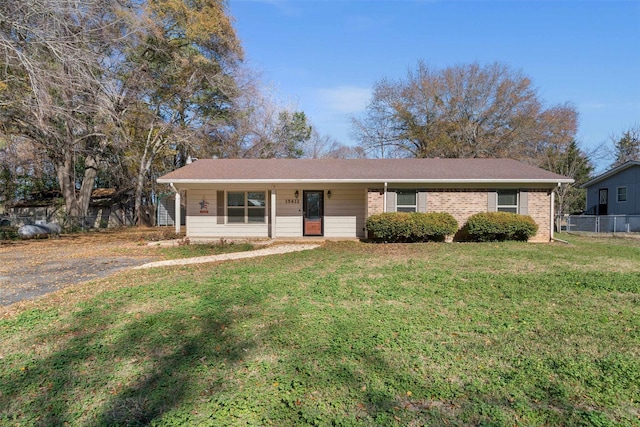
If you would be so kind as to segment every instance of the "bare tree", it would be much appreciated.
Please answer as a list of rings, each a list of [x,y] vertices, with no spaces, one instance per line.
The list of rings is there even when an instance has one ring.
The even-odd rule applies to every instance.
[[[4,55],[6,65],[0,72],[0,114],[6,133],[28,138],[42,146],[55,166],[58,182],[70,216],[85,216],[98,171],[117,151],[130,157],[121,163],[130,168],[131,186],[135,191],[135,213],[140,218],[144,188],[151,175],[151,169],[158,155],[172,156],[174,165],[181,166],[192,151],[212,151],[203,132],[205,125],[222,121],[230,114],[231,100],[237,96],[233,70],[242,57],[242,51],[223,0],[205,0],[194,2],[179,0],[136,1],[120,0],[8,0],[0,4],[0,54]]]
[[[69,216],[85,216],[95,182],[113,182],[134,192],[134,210],[139,223],[144,222],[144,205],[156,175],[184,164],[189,156],[262,157],[299,157],[312,129],[304,113],[282,104],[260,89],[255,80],[246,77],[240,67],[243,54],[224,0],[141,0],[6,0],[0,4],[0,51],[6,64],[0,71],[0,119],[3,134],[33,142],[43,156],[51,161]]]
[[[406,79],[394,81],[383,79],[375,85],[373,97],[364,116],[353,120],[354,134],[363,148],[377,157],[511,157],[533,161],[551,145],[567,145],[573,140],[577,127],[577,114],[569,104],[544,109],[529,78],[501,64],[482,66],[476,63],[436,70],[420,62],[416,70],[408,72]]]
[[[118,122],[122,137],[126,139],[134,169],[134,211],[138,223],[143,222],[142,203],[146,183],[154,178],[150,173],[157,155],[172,156],[174,167],[184,165],[190,155],[198,156],[213,151],[203,132],[207,126],[218,126],[230,113],[233,99],[238,95],[234,72],[242,57],[242,51],[226,9],[225,2],[220,0],[205,0],[198,2],[161,0],[146,3],[145,7],[132,10],[128,17],[130,32],[124,52],[124,61],[118,65],[120,114]]]
[[[311,137],[312,129],[304,112],[298,111],[295,104],[282,102],[273,87],[263,86],[255,74],[249,73],[243,75],[239,96],[234,101],[233,113],[230,118],[229,126],[216,129],[212,131],[212,138],[220,141],[218,157],[230,158],[296,158],[304,155],[304,146]]]
[[[4,56],[5,66],[0,72],[0,79],[4,84],[0,89],[0,103],[4,106],[1,113],[6,133],[26,137],[44,148],[55,167],[57,178],[69,215],[77,217],[86,214],[98,167],[106,147],[115,142],[108,130],[113,127],[113,106],[105,88],[108,78],[103,71],[103,64],[109,61],[113,42],[121,38],[118,3],[106,0],[5,0],[0,7],[0,52]],[[75,170],[79,159],[83,167],[82,176],[77,176]]]
[[[4,136],[0,135],[0,204],[12,205],[18,199],[26,200],[37,197],[51,197],[56,194],[57,187],[54,168],[43,149],[28,139],[15,136]]]
[[[304,149],[305,152],[304,157],[309,158],[341,158],[345,159],[354,158],[365,158],[366,154],[361,147],[353,146],[349,146],[341,143],[333,137],[325,135],[321,135],[316,131],[314,130]]]

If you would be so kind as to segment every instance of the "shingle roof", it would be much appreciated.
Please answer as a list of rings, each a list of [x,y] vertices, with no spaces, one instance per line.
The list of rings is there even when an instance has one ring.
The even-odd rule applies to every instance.
[[[625,163],[607,171],[590,180],[581,186],[581,188],[587,188],[604,180],[625,170],[631,167],[640,166],[640,160],[632,160]]]
[[[568,178],[512,159],[202,159],[165,175],[157,180],[161,183],[214,183],[247,182],[263,183],[294,182],[418,182],[424,183],[463,182],[529,182],[546,183],[573,182]]]

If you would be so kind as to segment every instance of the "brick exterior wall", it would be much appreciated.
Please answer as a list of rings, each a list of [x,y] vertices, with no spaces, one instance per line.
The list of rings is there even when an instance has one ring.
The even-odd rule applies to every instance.
[[[436,190],[429,190],[427,196],[427,212],[448,212],[456,219],[460,228],[464,225],[469,217],[474,214],[480,212],[486,212],[488,208],[488,199],[487,190],[476,190],[468,191],[462,190],[458,191]]]
[[[470,216],[479,212],[486,212],[488,208],[488,189],[458,190],[436,190],[428,190],[427,199],[427,212],[447,212],[454,216],[461,228]],[[528,190],[528,213],[539,226],[537,234],[529,240],[532,242],[549,242],[551,225],[550,210],[551,196],[547,190]],[[383,212],[383,200],[384,196],[380,194],[379,190],[371,190],[368,194],[368,216]]]
[[[384,209],[384,195],[379,193],[383,190],[374,190],[368,190],[368,209],[367,211],[369,216],[376,214],[383,213]]]
[[[552,224],[550,216],[551,193],[546,190],[540,190],[538,191],[528,191],[528,213],[538,225],[539,229],[536,235],[529,240],[532,242],[549,242]]]

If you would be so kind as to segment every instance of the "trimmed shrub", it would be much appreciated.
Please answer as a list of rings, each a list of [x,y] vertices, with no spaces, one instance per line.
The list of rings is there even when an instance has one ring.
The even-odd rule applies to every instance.
[[[445,237],[451,235],[455,234],[458,229],[458,224],[454,217],[447,213],[416,213],[397,212],[393,213],[384,213],[373,215],[368,218],[366,223],[367,229],[371,238],[376,241],[393,242],[413,242],[436,241],[444,241]]]
[[[537,233],[538,226],[530,216],[504,212],[483,212],[471,216],[463,228],[463,232],[471,241],[502,241],[509,240],[526,241]]]

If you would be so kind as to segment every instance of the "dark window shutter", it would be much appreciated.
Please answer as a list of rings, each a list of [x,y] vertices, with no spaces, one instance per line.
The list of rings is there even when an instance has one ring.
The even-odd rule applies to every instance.
[[[423,191],[419,191],[417,194],[417,212],[426,213],[427,211],[427,192]]]
[[[387,207],[386,212],[396,212],[396,193],[392,191],[387,191],[386,196],[386,202],[387,204],[386,209]]]
[[[487,211],[490,212],[496,212],[497,210],[497,192],[493,191],[489,191],[488,194],[488,204]]]
[[[520,191],[519,194],[519,200],[518,213],[522,215],[528,215],[528,192],[526,191]]]

